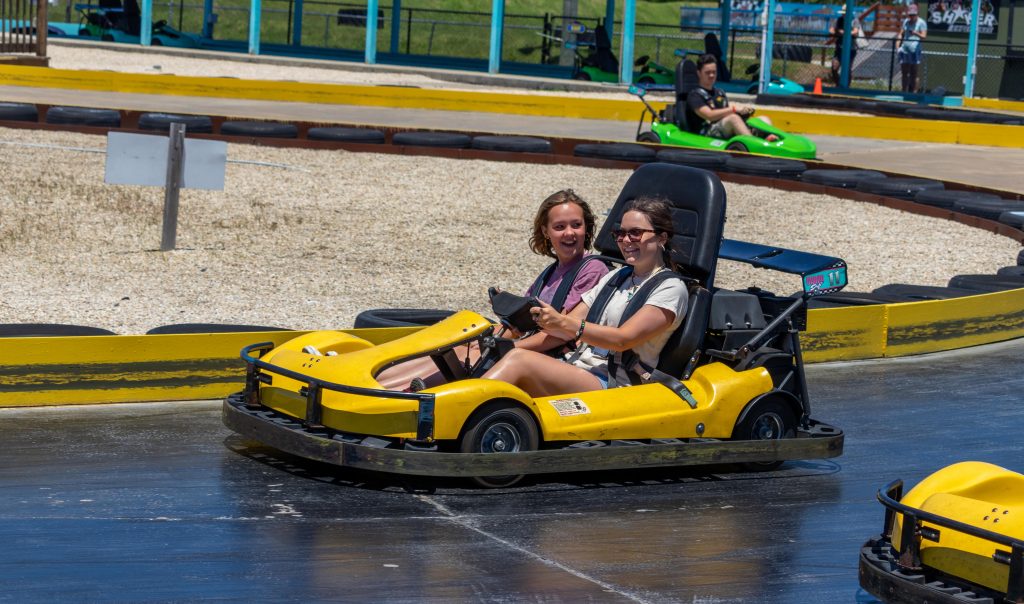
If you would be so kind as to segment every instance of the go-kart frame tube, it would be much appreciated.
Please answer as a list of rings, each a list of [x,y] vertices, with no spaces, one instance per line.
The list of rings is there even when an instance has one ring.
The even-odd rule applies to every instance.
[[[1005,597],[1007,602],[1024,602],[1024,543],[1017,539],[906,505],[900,502],[903,490],[903,480],[894,480],[877,492],[877,499],[886,509],[882,535],[883,541],[891,547],[891,538],[895,525],[896,513],[903,514],[897,563],[899,569],[914,573],[922,570],[920,546],[922,539],[938,543],[941,538],[941,531],[932,527],[924,527],[921,522],[926,522],[1010,548],[1010,553],[995,547],[991,557],[995,562],[1009,565],[1009,574]],[[895,572],[888,571],[868,562],[862,554],[860,563],[861,585],[878,597],[886,596],[886,601],[920,601],[920,585]],[[947,601],[935,595],[934,590],[927,590],[929,601]],[[890,595],[905,592],[902,597],[887,599]],[[963,602],[963,600],[948,596],[948,602]]]
[[[233,431],[283,451],[309,459],[346,467],[408,475],[460,477],[494,476],[695,465],[711,465],[833,458],[842,455],[845,434],[838,428],[813,420],[799,430],[797,438],[774,440],[722,441],[707,439],[657,439],[650,444],[628,441],[514,453],[447,453],[428,450],[435,415],[433,394],[407,393],[348,386],[313,379],[255,358],[249,352],[271,350],[273,344],[261,343],[245,347],[241,356],[247,363],[246,390],[226,398],[222,408],[223,423]],[[361,396],[377,396],[420,400],[416,442],[411,449],[388,448],[393,440],[349,434],[320,425],[317,421],[320,394],[324,388]],[[307,411],[305,420],[297,419],[264,407],[258,398],[259,383],[268,381],[262,370],[306,382]]]

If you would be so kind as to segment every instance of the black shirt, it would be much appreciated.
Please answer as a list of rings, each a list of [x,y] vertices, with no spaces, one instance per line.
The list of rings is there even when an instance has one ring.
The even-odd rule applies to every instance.
[[[720,89],[715,88],[708,90],[698,86],[698,87],[690,91],[687,97],[686,116],[688,127],[691,132],[701,133],[707,124],[706,120],[697,112],[702,107],[708,107],[712,109],[720,109],[730,106],[725,92]]]

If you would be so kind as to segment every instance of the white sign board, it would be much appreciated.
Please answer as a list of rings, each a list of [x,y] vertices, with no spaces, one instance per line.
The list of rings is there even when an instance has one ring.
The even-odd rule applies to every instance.
[[[167,182],[167,171],[169,138],[165,136],[109,132],[108,137],[105,182],[109,184],[123,184],[153,186],[165,186]],[[185,139],[182,187],[192,189],[223,190],[224,186],[227,145],[224,141]]]

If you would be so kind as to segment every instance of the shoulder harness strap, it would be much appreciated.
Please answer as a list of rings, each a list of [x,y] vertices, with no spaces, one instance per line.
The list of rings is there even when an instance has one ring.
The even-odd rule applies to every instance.
[[[557,268],[558,262],[556,261],[544,269],[527,291],[527,296],[538,296],[543,287],[548,280]]]
[[[576,267],[571,271],[564,275],[552,299],[551,306],[563,313],[564,312],[571,309],[564,308],[569,292],[577,277],[584,267],[591,261],[600,261],[601,257],[594,255],[589,255],[583,257]]]

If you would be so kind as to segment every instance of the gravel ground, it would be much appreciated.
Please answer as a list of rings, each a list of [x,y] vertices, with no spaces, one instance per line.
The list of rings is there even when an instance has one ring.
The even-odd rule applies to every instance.
[[[524,289],[547,261],[527,251],[531,217],[540,201],[553,191],[570,186],[590,201],[600,215],[610,207],[630,172],[618,170],[229,145],[228,159],[268,162],[279,166],[229,163],[224,192],[182,190],[177,251],[159,252],[163,194],[160,188],[103,184],[105,155],[81,149],[105,149],[105,137],[55,132],[0,129],[0,169],[6,185],[0,193],[0,268],[7,277],[0,305],[0,323],[47,322],[93,325],[122,333],[142,333],[158,325],[188,322],[248,323],[303,329],[348,327],[359,310],[380,307],[469,308],[486,313],[486,286]],[[729,200],[726,236],[840,256],[849,261],[851,290],[865,291],[893,281],[943,285],[953,273],[991,272],[1012,262],[1020,246],[1011,240],[958,224],[820,195],[789,193],[752,186],[727,185]],[[717,283],[728,288],[756,285],[788,294],[800,288],[797,278],[724,262]]]

